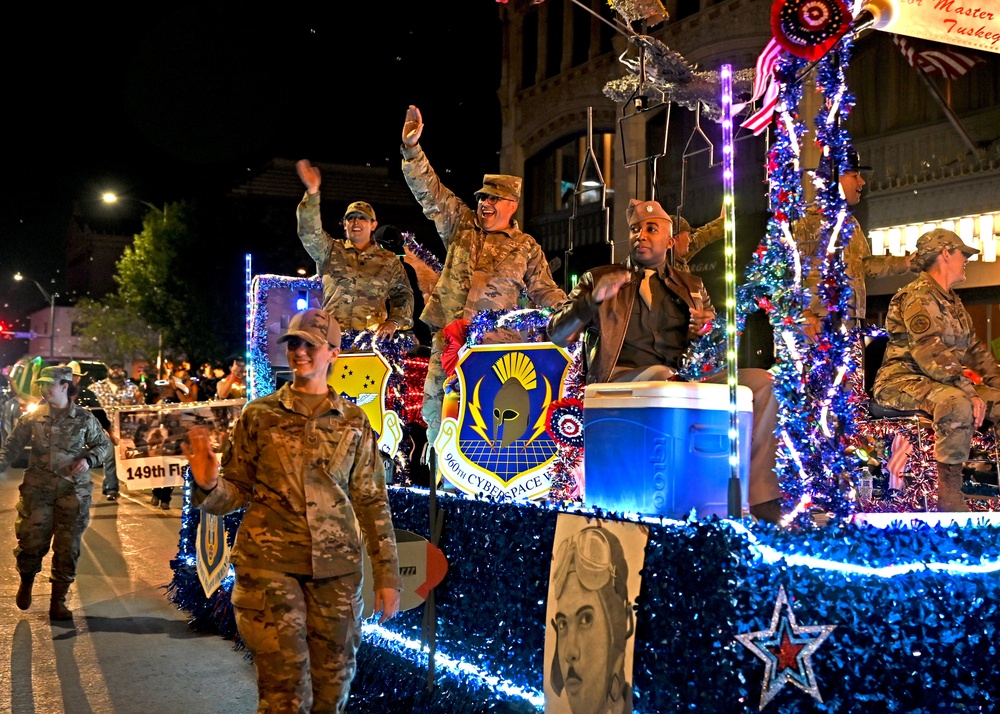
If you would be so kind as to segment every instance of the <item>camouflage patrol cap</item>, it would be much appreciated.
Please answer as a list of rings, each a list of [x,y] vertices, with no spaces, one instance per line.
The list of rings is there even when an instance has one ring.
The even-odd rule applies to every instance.
[[[661,219],[672,223],[672,218],[668,215],[657,201],[639,201],[635,199],[631,199],[627,208],[627,215],[629,226],[634,225],[648,219]]]
[[[320,346],[326,342],[338,348],[340,347],[341,332],[340,327],[336,319],[324,311],[316,308],[298,312],[291,318],[287,330],[277,339],[277,343],[283,343],[294,337],[301,338],[314,347]]]
[[[35,381],[38,384],[45,384],[53,382],[62,382],[60,381],[72,382],[73,376],[73,369],[67,366],[56,366],[43,368]]]
[[[917,239],[916,248],[912,261],[913,267],[923,270],[929,267],[944,249],[958,249],[969,256],[979,254],[979,250],[964,243],[960,237],[952,231],[946,229],[938,228],[923,234]]]
[[[352,214],[360,214],[375,222],[376,216],[374,209],[369,203],[362,201],[355,201],[348,206],[343,218],[347,219]]]
[[[678,217],[678,216],[671,214],[670,217],[674,227],[674,235],[686,232],[691,232],[691,227],[688,221],[682,216]]]
[[[488,195],[511,200],[519,201],[523,182],[521,178],[513,175],[507,175],[485,174],[483,180],[483,187],[475,194],[477,198],[481,195]]]

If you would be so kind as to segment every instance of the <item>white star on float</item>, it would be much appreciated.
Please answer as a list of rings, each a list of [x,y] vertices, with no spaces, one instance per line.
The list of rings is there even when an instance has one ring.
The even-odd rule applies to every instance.
[[[798,626],[783,586],[780,586],[769,629],[736,635],[736,639],[749,649],[765,663],[765,668],[759,710],[763,709],[780,690],[789,682],[822,703],[812,666],[811,657],[820,645],[835,629],[837,625],[811,626]]]

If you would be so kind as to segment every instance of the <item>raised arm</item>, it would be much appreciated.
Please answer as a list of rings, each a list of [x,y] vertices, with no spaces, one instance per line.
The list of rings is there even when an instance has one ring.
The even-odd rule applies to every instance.
[[[320,170],[307,160],[301,160],[296,163],[297,174],[307,190],[296,211],[298,235],[303,246],[317,265],[317,272],[326,261],[329,255],[332,238],[323,230],[320,212],[320,191],[321,179]]]
[[[419,109],[411,105],[408,109],[403,127],[402,162],[402,170],[404,178],[413,195],[420,204],[426,217],[434,222],[436,229],[446,248],[460,220],[464,219],[473,220],[476,213],[452,192],[443,186],[418,143],[424,127]]]

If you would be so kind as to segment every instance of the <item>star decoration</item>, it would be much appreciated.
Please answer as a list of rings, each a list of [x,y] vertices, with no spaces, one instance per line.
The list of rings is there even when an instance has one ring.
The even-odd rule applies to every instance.
[[[811,656],[836,627],[836,625],[813,626],[798,626],[783,586],[780,586],[769,629],[760,631],[736,635],[736,639],[749,649],[759,658],[765,662],[765,668],[759,710],[764,708],[786,683],[790,683],[822,703],[812,666]]]

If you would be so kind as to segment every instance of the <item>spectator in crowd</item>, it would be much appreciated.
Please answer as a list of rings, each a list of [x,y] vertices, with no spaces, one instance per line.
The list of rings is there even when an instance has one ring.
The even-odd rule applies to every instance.
[[[216,383],[216,391],[218,399],[246,399],[246,362],[244,358],[240,356],[232,356],[229,361],[230,362],[229,373]]]

